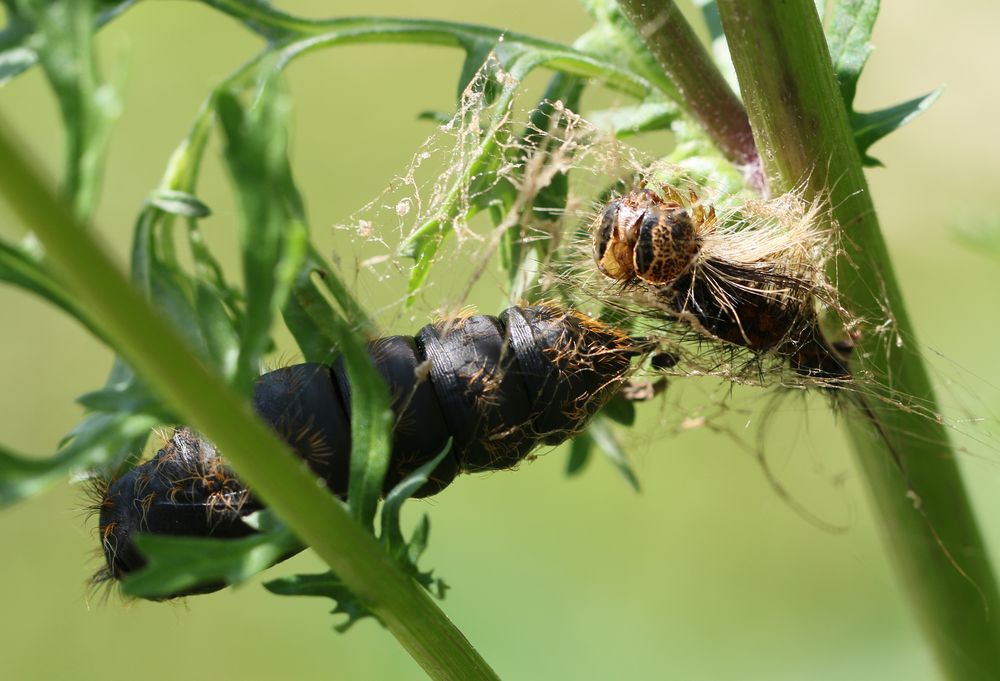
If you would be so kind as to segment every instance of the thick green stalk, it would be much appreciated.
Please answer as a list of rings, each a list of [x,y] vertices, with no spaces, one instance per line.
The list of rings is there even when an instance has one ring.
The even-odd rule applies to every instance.
[[[882,522],[882,535],[943,670],[952,679],[1000,679],[1000,602],[991,566],[944,426],[935,417],[935,398],[881,233],[841,95],[836,85],[826,42],[813,0],[718,0],[719,9],[756,140],[771,187],[777,192],[804,186],[807,199],[826,198],[846,237],[847,248],[835,270],[844,305],[864,320],[856,354],[876,380],[858,380],[856,399],[849,400],[847,420],[857,459]],[[888,321],[888,331],[878,328]]]
[[[350,515],[291,451],[254,415],[246,400],[209,371],[186,346],[173,328],[132,288],[107,253],[77,221],[71,210],[52,193],[34,166],[13,142],[8,126],[0,120],[0,191],[26,226],[35,232],[60,276],[75,293],[82,308],[138,374],[155,387],[173,410],[218,445],[239,473],[304,542],[311,546],[348,586],[369,607],[432,678],[456,680],[497,678],[460,632],[430,598]]]
[[[700,122],[716,145],[732,163],[754,172],[760,164],[748,118],[742,104],[725,80],[689,24],[672,0],[619,0],[620,6],[672,82],[676,85],[689,112]]]

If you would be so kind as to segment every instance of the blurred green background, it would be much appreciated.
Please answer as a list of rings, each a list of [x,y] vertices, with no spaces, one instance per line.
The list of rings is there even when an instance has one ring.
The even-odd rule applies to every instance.
[[[704,430],[665,435],[663,403],[645,405],[639,425],[625,436],[644,489],[634,495],[605,461],[595,460],[580,478],[564,479],[565,450],[553,451],[515,472],[463,478],[435,499],[410,504],[409,514],[432,513],[432,543],[424,560],[453,586],[443,607],[505,679],[934,679],[938,677],[880,546],[863,488],[837,425],[821,401],[784,400],[765,441],[772,466],[786,488],[814,514],[847,528],[842,533],[818,529],[780,499],[746,449]],[[963,421],[956,439],[987,537],[999,560],[1000,476],[996,415],[1000,410],[1000,370],[995,356],[1000,264],[958,246],[952,232],[959,227],[1000,221],[1000,138],[994,123],[1000,102],[994,72],[1000,61],[1000,5],[993,0],[965,0],[958,11],[931,0],[885,3],[873,40],[877,48],[860,83],[859,108],[880,108],[946,85],[944,96],[926,115],[872,149],[888,168],[869,172],[872,190],[913,316],[952,417]],[[0,589],[0,674],[6,679],[348,679],[420,679],[424,675],[382,628],[368,620],[344,636],[333,633],[328,601],[271,597],[257,583],[176,604],[102,602],[88,597],[84,582],[97,565],[94,523],[85,522],[80,489],[66,484],[0,514],[3,562]],[[433,128],[414,118],[422,109],[452,110],[461,54],[440,48],[372,45],[334,49],[307,57],[288,73],[295,111],[293,164],[320,244],[334,243],[332,226],[379,193]],[[128,65],[123,114],[113,138],[97,225],[124,262],[134,217],[209,88],[258,48],[257,40],[227,18],[193,3],[146,0],[100,34],[99,44],[108,64],[123,53]],[[71,322],[32,297],[0,288],[0,442],[26,452],[49,453],[81,414],[72,398],[103,383],[111,354]],[[481,22],[568,42],[587,28],[588,19],[575,0],[454,3],[444,1],[367,3],[356,1],[276,3],[305,15],[368,13],[427,16]],[[55,176],[61,167],[61,135],[55,106],[37,70],[0,89],[0,109]],[[231,239],[235,218],[225,179],[213,161],[200,192],[216,211],[204,227],[220,245]],[[758,421],[766,401],[755,393],[739,392],[733,428]],[[272,575],[321,569],[313,555],[302,555],[271,571]],[[689,382],[671,388],[695,397],[710,390]],[[499,311],[496,292],[476,300],[485,311]],[[392,332],[414,331],[420,323],[402,319]]]

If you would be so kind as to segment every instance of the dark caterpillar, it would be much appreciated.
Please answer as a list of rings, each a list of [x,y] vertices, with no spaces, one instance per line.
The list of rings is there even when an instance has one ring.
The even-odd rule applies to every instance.
[[[458,473],[512,468],[540,444],[556,445],[581,430],[590,418],[620,386],[637,351],[634,343],[619,331],[577,313],[549,306],[509,308],[498,317],[478,315],[425,326],[414,336],[385,336],[369,343],[371,359],[389,387],[396,418],[391,459],[384,486],[385,492],[425,463],[436,457],[452,437],[453,447],[415,496],[435,495],[449,485]],[[227,466],[213,446],[186,428],[178,428],[155,457],[110,482],[99,498],[99,530],[107,566],[95,580],[121,579],[147,564],[132,539],[136,532],[235,539],[255,532],[240,518],[263,507]],[[257,412],[295,450],[340,498],[346,497],[349,471],[351,389],[342,359],[328,365],[312,363],[289,366],[262,375],[256,383],[253,399]],[[211,584],[173,596],[215,591],[225,585]]]
[[[693,192],[686,198],[671,186],[662,186],[662,195],[642,187],[608,203],[592,225],[593,257],[602,273],[627,285],[648,285],[671,311],[714,338],[760,353],[773,353],[788,360],[795,372],[807,377],[842,380],[850,378],[846,357],[848,345],[832,345],[823,339],[814,307],[816,287],[810,269],[816,265],[805,260],[791,237],[783,241],[774,232],[762,238],[753,231],[717,233],[715,208],[703,206]]]

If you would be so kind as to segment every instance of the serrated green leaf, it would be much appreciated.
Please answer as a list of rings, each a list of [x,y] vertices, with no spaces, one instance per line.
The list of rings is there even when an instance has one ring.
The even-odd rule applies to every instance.
[[[880,0],[836,0],[826,33],[831,59],[845,105],[852,111],[858,79],[872,50],[870,39],[880,6]]]
[[[588,117],[593,124],[600,129],[608,131],[622,139],[646,132],[669,129],[680,113],[675,103],[664,101],[650,101],[634,106],[630,106],[591,112]]]
[[[37,63],[37,53],[33,50],[26,47],[18,46],[3,50],[0,54],[0,85],[5,83]]]
[[[97,202],[105,152],[110,135],[111,125],[120,113],[120,104],[115,87],[100,81],[92,41],[96,7],[94,0],[18,0],[19,17],[33,34],[30,41],[59,104],[66,136],[65,188],[78,215],[85,219],[90,216]]]
[[[443,600],[446,596],[447,591],[450,587],[443,579],[434,576],[433,571],[422,571],[417,568],[417,562],[425,550],[429,539],[430,525],[430,520],[427,514],[424,514],[412,533],[411,538],[407,546],[407,550],[405,566],[414,579],[439,600]]]
[[[394,487],[386,497],[383,506],[381,516],[381,530],[380,539],[387,547],[391,554],[399,558],[407,555],[407,543],[403,537],[400,521],[400,515],[403,504],[407,500],[428,481],[430,475],[442,460],[448,455],[452,447],[452,441],[450,437],[444,448],[436,457],[419,467]]]
[[[634,402],[625,398],[619,393],[612,397],[602,409],[601,414],[612,421],[625,426],[633,426],[636,418],[636,408]]]
[[[4,3],[8,14],[8,23],[0,33],[0,86],[36,64],[38,60],[38,54],[33,23],[19,8],[19,0]],[[135,4],[138,0],[98,0],[96,7],[97,11],[94,22],[94,27],[99,28]]]
[[[682,99],[674,84],[659,65],[641,37],[623,14],[616,0],[586,0],[585,5],[594,20],[595,26],[575,42],[574,47],[595,55],[621,68],[635,73],[656,87],[661,94],[678,103],[682,103]]]
[[[151,428],[159,422],[156,417],[139,414],[93,414],[80,423],[70,434],[71,440],[52,457],[44,458],[31,458],[22,456],[6,449],[0,448],[0,508],[42,492],[72,472],[118,462],[141,447]]]
[[[418,113],[415,119],[422,121],[428,121],[440,125],[446,124],[452,119],[452,114],[443,111],[431,110],[426,110]]]
[[[608,420],[599,415],[591,422],[587,431],[596,446],[622,475],[635,492],[641,491],[638,479],[630,464],[628,456],[622,447]]]
[[[869,40],[880,8],[880,0],[836,0],[826,30],[831,59],[862,161],[865,166],[882,166],[881,162],[869,155],[868,150],[875,142],[912,120],[928,108],[942,94],[940,89],[900,104],[873,112],[858,112],[853,108],[858,81],[873,48]]]
[[[118,413],[143,413],[155,415],[159,408],[159,403],[146,387],[130,375],[122,382],[113,382],[109,380],[105,386],[98,390],[85,393],[76,398],[77,403],[93,412]],[[166,421],[168,416],[164,413],[159,413],[159,419]]]
[[[261,533],[238,539],[219,539],[147,534],[135,535],[136,544],[148,561],[147,567],[124,578],[121,585],[123,592],[131,596],[150,599],[163,598],[195,587],[216,584],[238,584],[303,548],[301,542],[286,528],[279,525]]]
[[[489,59],[491,54],[497,45],[497,41],[476,37],[462,36],[459,41],[465,52],[465,56],[458,80],[456,96],[457,100],[461,102],[463,94]],[[491,95],[487,93],[487,100],[491,99]]]
[[[201,326],[201,321],[194,306],[193,293],[189,290],[193,283],[188,277],[159,260],[154,260],[150,274],[150,296],[157,309],[169,319],[174,327],[184,336],[185,340],[205,358],[209,357],[208,347]]]
[[[291,294],[282,311],[283,318],[287,327],[292,334],[306,362],[330,363],[336,353],[337,335],[333,330],[337,323],[336,314],[311,279],[312,271],[303,269],[295,283]]]
[[[334,627],[337,632],[344,633],[356,622],[366,617],[378,618],[343,583],[331,570],[323,574],[297,575],[277,579],[264,583],[265,588],[274,594],[288,596],[317,596],[330,598],[337,602],[331,614],[342,614],[347,617],[346,621]]]
[[[415,528],[407,545],[407,555],[411,564],[415,566],[420,557],[422,556],[428,544],[430,529],[430,521],[427,514],[423,514],[418,524]]]
[[[422,572],[417,567],[417,561],[426,548],[430,528],[429,519],[424,515],[414,531],[409,542],[404,541],[399,522],[400,511],[404,502],[427,481],[429,475],[451,449],[450,439],[443,451],[436,457],[419,468],[398,484],[387,496],[382,512],[382,532],[380,538],[390,553],[410,575],[439,598],[443,598],[448,587],[446,583],[429,572]],[[358,620],[373,614],[351,591],[346,588],[336,574],[331,571],[326,573],[309,575],[297,575],[270,581],[264,585],[270,591],[279,595],[316,596],[328,597],[337,602],[332,614],[346,614],[347,620],[334,628],[343,633]]]
[[[238,385],[248,387],[257,375],[261,359],[271,343],[270,330],[273,317],[284,304],[291,286],[289,271],[297,271],[304,259],[305,224],[301,200],[292,178],[287,156],[286,122],[287,104],[272,73],[262,84],[252,107],[245,109],[237,97],[229,92],[220,92],[216,100],[219,118],[226,140],[225,159],[236,190],[241,219],[238,232],[242,256],[246,301],[236,376]]]
[[[430,529],[430,520],[425,514],[414,530],[408,543],[404,538],[400,524],[400,513],[403,503],[427,482],[431,473],[448,454],[452,447],[452,441],[450,437],[444,448],[435,458],[421,466],[394,487],[386,497],[381,514],[381,529],[380,540],[391,554],[415,580],[442,600],[448,587],[444,580],[434,577],[433,571],[421,571],[417,564],[427,545]]]
[[[882,166],[881,162],[867,154],[867,150],[876,142],[911,121],[929,108],[943,92],[941,88],[930,93],[885,109],[867,113],[851,112],[850,117],[851,127],[865,166]]]
[[[239,354],[239,336],[233,321],[227,313],[215,289],[199,281],[195,292],[195,310],[200,323],[201,332],[206,341],[207,351],[214,365],[219,368],[224,377],[231,378],[235,375]]]
[[[5,281],[37,295],[61,309],[79,322],[97,338],[103,340],[103,336],[99,329],[94,326],[77,303],[74,297],[55,278],[45,265],[39,254],[8,243],[0,238],[0,281]]]
[[[266,5],[227,2],[222,0],[202,0],[207,4],[229,14],[273,41],[273,68],[280,70],[298,56],[321,48],[360,42],[386,41],[443,44],[469,49],[478,58],[485,44],[495,44],[497,59],[509,71],[496,98],[496,105],[506,111],[518,82],[535,69],[546,66],[561,72],[602,80],[610,87],[619,89],[643,98],[652,90],[649,82],[643,77],[608,60],[582,50],[492,28],[452,22],[416,19],[391,19],[380,17],[355,17],[316,21],[299,18]],[[458,189],[467,187],[474,177],[483,177],[482,167],[494,158],[491,152],[496,142],[494,131],[487,131],[484,144],[478,153],[473,153],[464,178],[455,185],[456,191],[444,200],[439,218],[418,227],[400,246],[399,254],[416,259],[411,271],[408,303],[412,303],[414,294],[425,282],[435,255],[458,212]],[[473,216],[470,212],[460,218],[467,219]],[[498,116],[493,122],[501,121],[506,117]],[[474,205],[473,212],[484,207]]]

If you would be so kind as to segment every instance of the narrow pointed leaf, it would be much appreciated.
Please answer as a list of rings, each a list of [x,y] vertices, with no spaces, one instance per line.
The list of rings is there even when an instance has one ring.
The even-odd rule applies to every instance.
[[[641,491],[639,482],[626,453],[622,447],[608,420],[599,415],[590,425],[588,432],[594,444],[606,457],[625,479],[635,492]]]
[[[149,434],[150,429],[159,423],[157,418],[146,415],[112,414],[94,414],[80,424],[72,434],[74,438],[53,456],[46,458],[28,458],[0,446],[0,508],[40,493],[73,472],[120,461],[133,452],[141,450],[141,444]]]
[[[850,111],[853,106],[858,79],[872,50],[870,39],[880,6],[880,0],[836,0],[826,33],[832,64],[843,99]]]
[[[863,165],[870,166],[883,165],[867,154],[868,149],[876,142],[914,119],[928,109],[942,93],[941,88],[927,94],[888,108],[866,113],[853,112],[850,116],[850,122],[859,151],[862,155]]]
[[[212,584],[238,584],[302,548],[301,542],[286,528],[280,526],[264,532],[239,539],[219,539],[143,534],[137,535],[136,542],[140,550],[149,562],[146,567],[126,578],[122,583],[122,589],[128,595],[145,598],[160,598],[201,585]]]

